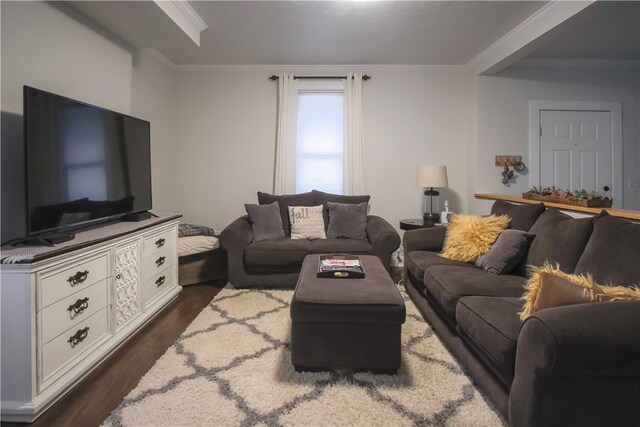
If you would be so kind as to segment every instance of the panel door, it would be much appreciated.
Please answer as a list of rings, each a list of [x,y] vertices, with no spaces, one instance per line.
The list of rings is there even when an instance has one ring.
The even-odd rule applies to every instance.
[[[543,187],[552,186],[563,189],[576,190],[584,189],[588,191],[596,190],[610,197],[613,183],[612,154],[611,113],[594,111],[568,111],[546,110],[540,112],[541,133],[540,138],[540,183]]]
[[[140,241],[136,240],[116,248],[115,265],[115,322],[116,330],[119,330],[141,312],[141,300],[140,265],[141,261],[140,250]]]

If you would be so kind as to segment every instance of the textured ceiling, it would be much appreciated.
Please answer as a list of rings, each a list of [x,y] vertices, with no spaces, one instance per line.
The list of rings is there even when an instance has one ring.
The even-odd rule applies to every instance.
[[[344,1],[340,2],[308,1],[301,2],[245,1],[189,1],[209,27],[201,33],[201,44],[199,48],[185,36],[176,34],[167,18],[152,9],[159,9],[153,2],[130,2],[78,1],[69,3],[72,7],[134,46],[154,48],[177,64],[406,64],[449,65],[464,64],[542,7],[547,2],[511,1]]]

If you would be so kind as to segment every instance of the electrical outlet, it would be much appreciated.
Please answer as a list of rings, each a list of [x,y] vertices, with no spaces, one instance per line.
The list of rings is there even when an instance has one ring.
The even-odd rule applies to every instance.
[[[508,166],[512,167],[513,166],[517,163],[522,162],[522,156],[516,155],[496,155],[495,158],[495,166],[504,167],[504,166]]]
[[[639,188],[640,186],[640,177],[629,177],[628,182],[628,187],[631,188]]]

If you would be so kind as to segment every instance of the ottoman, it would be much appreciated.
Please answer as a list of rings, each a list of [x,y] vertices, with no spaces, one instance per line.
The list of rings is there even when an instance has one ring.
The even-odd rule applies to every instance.
[[[320,255],[315,254],[305,257],[291,303],[291,358],[296,371],[310,371],[343,369],[368,370],[378,373],[395,374],[401,363],[401,327],[406,317],[405,305],[399,291],[377,256],[368,255],[358,256],[366,274],[364,279],[349,279],[317,278],[317,270]]]

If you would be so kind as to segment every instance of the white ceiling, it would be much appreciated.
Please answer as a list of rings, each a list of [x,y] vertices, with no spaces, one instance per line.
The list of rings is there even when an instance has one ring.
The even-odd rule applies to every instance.
[[[139,48],[154,48],[177,65],[238,64],[389,64],[456,65],[466,63],[542,7],[546,2],[510,1],[189,1],[191,5],[209,27],[201,33],[200,48],[152,1],[70,1],[68,5],[129,44]],[[530,58],[640,59],[640,1],[599,1],[566,21],[540,39],[539,47]]]
[[[593,59],[640,59],[640,1],[600,1],[587,8],[561,25],[548,40],[547,44],[542,46],[529,57],[544,58]]]
[[[153,2],[123,1],[74,1],[67,4],[135,47],[154,48],[178,65],[232,64],[397,64],[454,65],[466,63],[543,6],[547,2],[513,1],[302,1],[193,1],[189,2],[209,27],[201,33],[201,47],[196,46]]]

